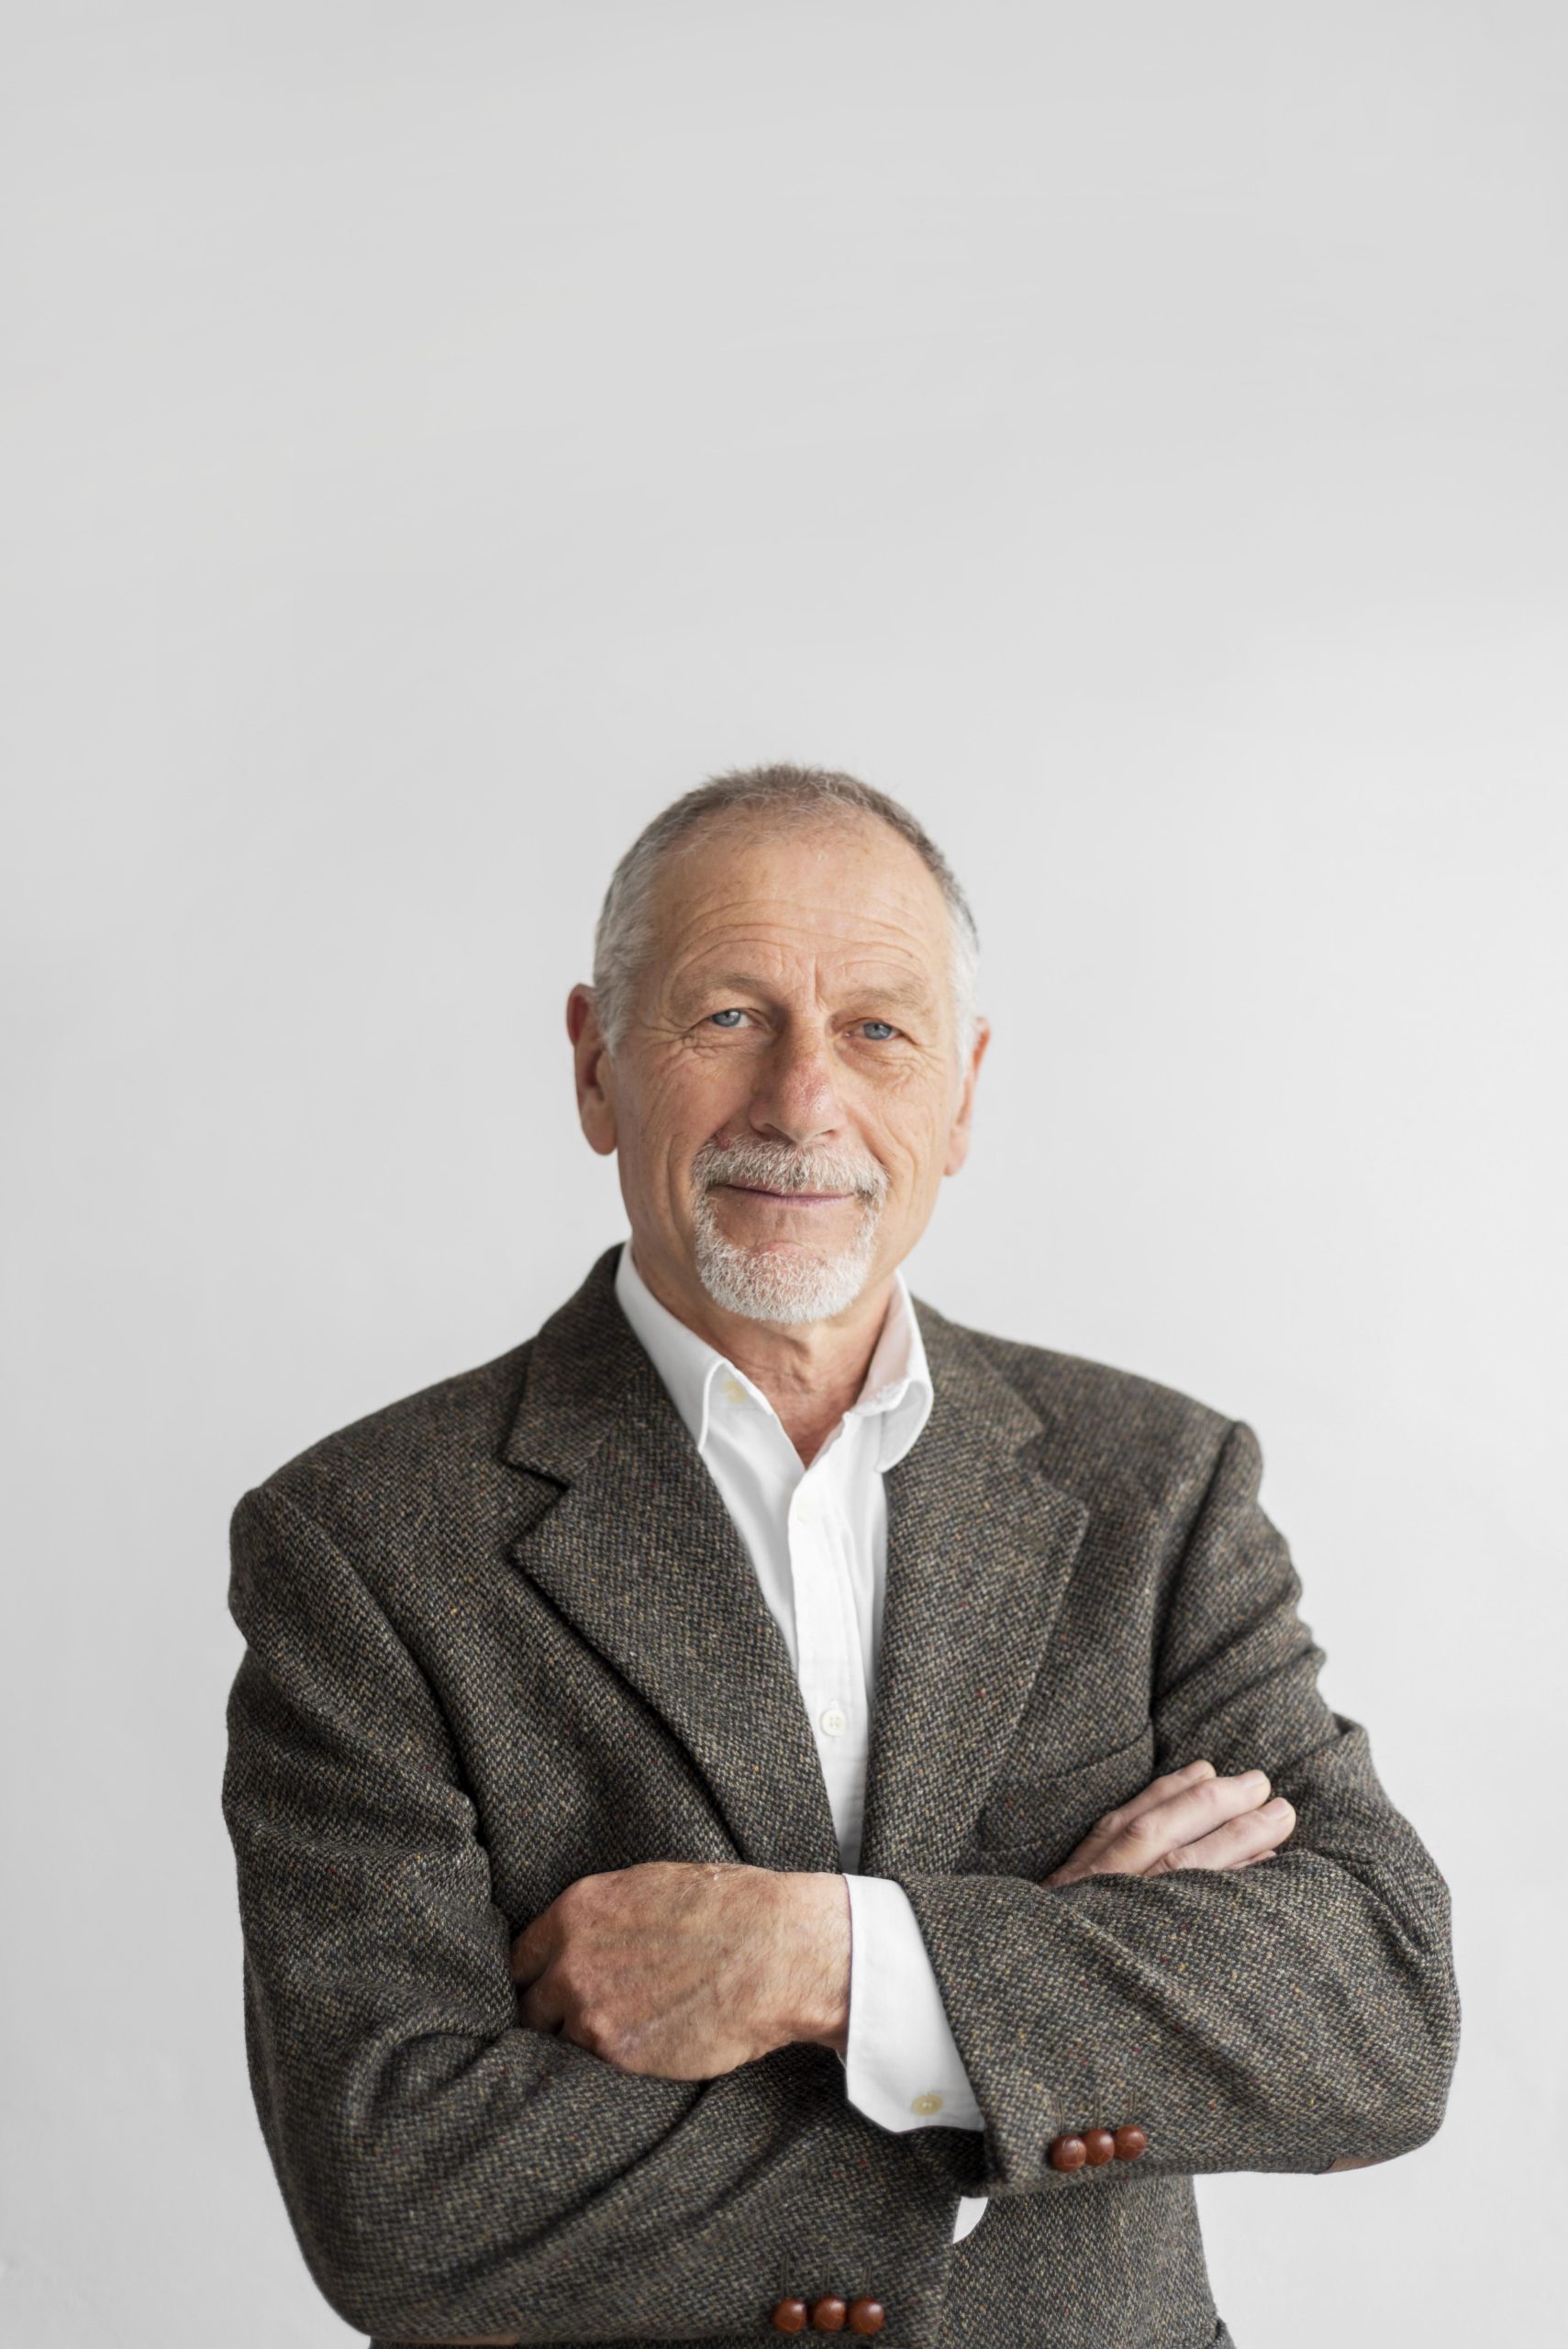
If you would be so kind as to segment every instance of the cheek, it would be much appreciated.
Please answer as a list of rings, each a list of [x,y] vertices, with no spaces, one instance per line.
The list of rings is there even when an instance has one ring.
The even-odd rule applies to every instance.
[[[661,1057],[645,1071],[628,1106],[634,1149],[643,1162],[670,1167],[684,1194],[692,1160],[698,1149],[722,1127],[735,1124],[744,1114],[751,1093],[734,1057],[717,1053],[707,1055],[683,1052]]]
[[[865,1130],[872,1147],[889,1172],[897,1191],[906,1196],[921,1194],[940,1183],[948,1150],[951,1114],[945,1089],[940,1098],[929,1085],[917,1082],[914,1076],[883,1097],[869,1113]]]

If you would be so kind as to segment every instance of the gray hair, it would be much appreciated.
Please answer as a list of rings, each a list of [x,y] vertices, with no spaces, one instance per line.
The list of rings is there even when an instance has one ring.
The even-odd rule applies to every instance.
[[[764,821],[791,820],[819,813],[870,815],[887,825],[914,848],[940,887],[952,922],[951,986],[961,1063],[967,1060],[978,1030],[978,929],[964,892],[939,848],[911,813],[890,796],[848,774],[789,763],[728,772],[697,785],[666,807],[648,823],[615,867],[595,930],[594,989],[600,1027],[612,1053],[618,1048],[629,1025],[637,987],[651,950],[653,886],[664,858],[709,818],[751,814]]]

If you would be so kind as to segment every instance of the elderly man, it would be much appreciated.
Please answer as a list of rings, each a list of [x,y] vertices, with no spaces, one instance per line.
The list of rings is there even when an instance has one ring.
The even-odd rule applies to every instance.
[[[740,2343],[847,2330],[908,2349],[1223,2343],[1195,2218],[1194,2172],[1357,2167],[1417,2147],[1440,2125],[1458,2034],[1444,1882],[1375,1776],[1363,1731],[1325,1706],[1286,1544],[1259,1505],[1259,1442],[1248,1424],[1131,1373],[962,1328],[911,1297],[899,1269],[966,1152],[988,1028],[977,1014],[975,928],[949,865],[905,808],[848,775],[784,767],[719,777],[662,812],[621,860],[599,919],[594,980],[568,1000],[580,1119],[593,1149],[616,1155],[630,1232],[529,1341],[329,1434],[249,1490],[234,1511],[230,1605],[248,1643],[231,1697],[224,1807],[239,1867],[248,2054],[262,2131],[309,2270],[338,2313],[382,2342]]]

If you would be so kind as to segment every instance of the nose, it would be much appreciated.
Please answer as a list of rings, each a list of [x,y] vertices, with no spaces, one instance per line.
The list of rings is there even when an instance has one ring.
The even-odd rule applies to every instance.
[[[793,1024],[783,1030],[765,1057],[747,1114],[752,1131],[798,1147],[828,1139],[840,1131],[843,1114],[836,1091],[836,1073],[827,1041],[820,1034],[795,1028]]]

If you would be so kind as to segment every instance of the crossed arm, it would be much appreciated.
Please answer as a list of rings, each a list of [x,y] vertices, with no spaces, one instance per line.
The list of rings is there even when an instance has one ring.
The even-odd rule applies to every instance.
[[[230,1606],[249,1644],[232,1694],[224,1809],[236,1847],[246,1945],[246,2031],[259,2114],[301,2248],[323,2293],[348,2322],[401,2342],[512,2341],[751,2329],[775,2277],[896,2273],[912,2332],[940,2291],[955,2194],[1062,2190],[1044,2154],[1052,2136],[1122,2114],[1148,2127],[1150,2167],[1328,2169],[1390,2157],[1429,2136],[1440,2118],[1457,2031],[1443,1881],[1374,1778],[1362,1732],[1323,1708],[1284,1546],[1256,1506],[1257,1445],[1235,1427],[1178,1572],[1155,1694],[1157,1755],[1175,1767],[1093,1832],[1051,1880],[921,1874],[905,1879],[987,2129],[884,2132],[849,2105],[827,2047],[842,2047],[849,1954],[843,1878],[661,1862],[580,1880],[514,1939],[492,1899],[488,1865],[439,1706],[365,1584],[322,1527],[272,1486],[248,1494],[236,1511]],[[1295,1811],[1269,1811],[1259,1765]]]
[[[578,1879],[514,1939],[509,1955],[521,2020],[529,2029],[563,2034],[621,2071],[680,2078],[714,2078],[796,2041],[845,2048],[848,2029],[851,1944],[849,1906],[841,1876],[774,1872],[744,1866],[655,1862]],[[1161,1777],[1099,1823],[1046,1883],[1062,1886],[1098,1873],[1151,1876],[1182,1867],[1242,1868],[1270,1857],[1294,1824],[1294,1812],[1257,1772],[1221,1778],[1205,1759]],[[514,2349],[519,2334],[445,2337],[420,2349]]]
[[[680,2079],[714,2078],[795,2042],[847,2049],[851,1955],[849,1902],[841,1875],[776,1873],[741,1865],[654,1862],[577,1879],[515,1938],[508,1959],[525,2025],[568,2037],[621,2071]],[[1045,1883],[1059,1887],[1103,1873],[1151,1877],[1181,1868],[1240,1869],[1271,1857],[1294,1827],[1295,1811],[1258,1770],[1221,1777],[1206,1758],[1161,1777],[1100,1822]]]
[[[1174,1575],[1153,1675],[1154,1752],[1169,1765],[1150,1787],[1100,1821],[1042,1885],[1016,1876],[914,1872],[902,1876],[985,2129],[912,2132],[959,2192],[986,2195],[1052,2188],[1047,2150],[1054,2135],[1127,2121],[1147,2131],[1149,2170],[1342,2169],[1390,2158],[1425,2141],[1440,2122],[1458,2039],[1446,1886],[1376,1777],[1363,1731],[1329,1710],[1316,1686],[1321,1657],[1296,1609],[1300,1588],[1284,1540],[1257,1502],[1262,1459],[1253,1431],[1231,1426]],[[841,2049],[849,1988],[844,1920],[821,1896],[839,1878],[782,1878],[750,1982],[729,1937],[749,1873],[718,1872],[681,1896],[686,1913],[674,1929],[660,1912],[667,1877],[637,1870],[573,1887],[518,1937],[511,1956],[527,2018],[543,2029],[583,2032],[609,2063],[692,2076],[717,2049],[742,2064],[785,2029]],[[711,1935],[736,2011],[737,2042],[707,2027],[699,1978]]]

